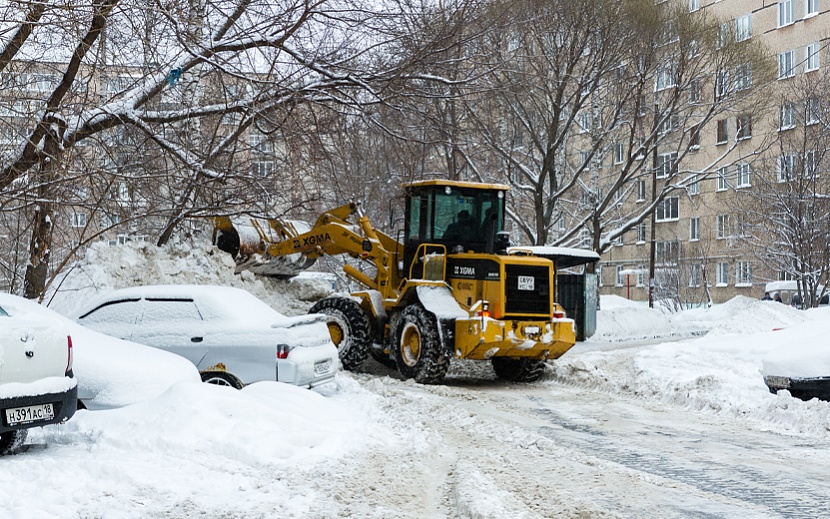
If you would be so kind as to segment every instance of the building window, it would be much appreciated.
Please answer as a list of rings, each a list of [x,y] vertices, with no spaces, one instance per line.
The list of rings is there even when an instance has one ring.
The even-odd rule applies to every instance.
[[[665,134],[670,132],[675,131],[679,128],[679,117],[676,115],[671,115],[665,118],[661,123],[658,129],[658,133]]]
[[[614,164],[622,164],[624,161],[624,147],[623,143],[615,143],[614,148],[613,158]]]
[[[701,273],[700,264],[691,264],[689,274],[689,287],[699,287],[701,283]]]
[[[624,286],[625,282],[625,277],[622,273],[624,267],[618,264],[615,268],[615,286],[620,287]]]
[[[592,124],[592,113],[589,111],[584,111],[579,114],[577,121],[580,127],[581,133],[587,132],[591,130]]]
[[[661,66],[657,71],[656,86],[656,90],[658,91],[676,86],[677,82],[677,63],[669,63]]]
[[[718,262],[717,265],[717,277],[716,286],[722,287],[728,285],[728,262]]]
[[[87,215],[84,213],[71,213],[71,220],[70,225],[74,228],[82,228],[86,227],[87,223]]]
[[[679,197],[667,197],[656,207],[656,221],[660,222],[671,221],[675,221],[679,219]]]
[[[675,175],[678,171],[677,162],[678,153],[674,152],[669,153],[659,154],[657,157],[657,166],[655,172],[656,178],[666,178],[671,175]]]
[[[636,286],[639,287],[645,287],[646,283],[646,272],[641,268],[637,270]]]
[[[792,24],[794,20],[794,9],[793,0],[783,0],[778,2],[778,28],[783,27]]]
[[[700,237],[700,226],[699,217],[690,217],[689,241],[698,241]]]
[[[819,11],[819,0],[805,0],[804,4],[805,6],[805,18],[817,15]]]
[[[736,90],[744,90],[750,88],[752,85],[752,65],[749,63],[743,64],[736,67]]]
[[[636,226],[636,236],[637,234],[636,244],[641,245],[646,242],[646,226],[645,222],[642,222]]]
[[[738,163],[736,167],[736,188],[745,188],[751,186],[752,170],[752,166],[748,163]]]
[[[749,39],[752,35],[752,13],[743,16],[736,19],[736,41],[740,42]]]
[[[695,181],[689,184],[688,191],[690,195],[699,195],[700,193],[700,180],[695,179]]]
[[[717,230],[716,239],[723,239],[729,237],[729,215],[717,215]]]
[[[716,180],[717,184],[716,191],[724,191],[728,189],[728,168],[727,166],[716,169]]]
[[[818,123],[820,121],[821,109],[821,100],[817,97],[811,97],[807,99],[806,106],[806,112],[805,123],[809,125]]]
[[[793,173],[795,154],[782,154],[777,159],[777,174],[778,182],[786,182],[793,178]]]
[[[794,76],[795,70],[795,50],[790,50],[779,54],[778,59],[779,66],[778,79],[785,79]]]
[[[742,114],[744,115],[739,115],[736,119],[736,138],[738,141],[751,138],[752,136],[752,127],[751,116],[747,114]]]
[[[804,175],[808,178],[814,178],[819,172],[819,163],[820,157],[818,151],[813,150],[805,153],[804,162]]]
[[[719,27],[718,34],[717,32],[716,48],[719,49],[723,48],[729,40],[731,27],[729,22],[723,22]]]
[[[637,202],[642,202],[646,200],[646,181],[641,179],[637,181]]]
[[[661,241],[655,243],[655,261],[656,265],[665,266],[677,266],[679,255],[679,242],[675,241]]]
[[[717,121],[716,144],[723,144],[727,143],[728,139],[728,119],[722,119]]]
[[[689,85],[689,103],[694,104],[700,103],[701,99],[701,94],[702,88],[700,79],[693,79]]]
[[[603,266],[599,266],[597,270],[597,274],[598,284],[599,288],[604,286],[603,277]]]
[[[700,124],[691,127],[689,133],[689,146],[690,150],[696,150],[700,148]]]
[[[694,12],[700,9],[700,0],[689,0],[689,12]]]
[[[724,98],[727,94],[729,90],[729,73],[726,71],[721,71],[716,74],[715,91],[715,100],[718,101]]]
[[[820,65],[819,58],[820,47],[819,43],[813,43],[806,46],[806,63],[805,72],[813,71],[818,69]]]
[[[795,103],[791,102],[787,102],[780,106],[780,130],[785,130],[794,128],[796,124],[796,118],[797,112]]]
[[[268,177],[274,174],[274,163],[269,161],[255,161],[251,163],[253,175],[260,177]]]
[[[750,262],[746,261],[738,261],[736,271],[736,286],[752,286],[752,266]]]

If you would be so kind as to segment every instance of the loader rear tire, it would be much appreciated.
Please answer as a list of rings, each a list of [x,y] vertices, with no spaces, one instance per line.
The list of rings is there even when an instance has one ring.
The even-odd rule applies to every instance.
[[[337,348],[340,361],[344,369],[351,371],[359,369],[368,356],[373,339],[372,326],[367,314],[355,300],[347,297],[337,296],[320,300],[310,309],[309,313],[318,313],[327,315],[326,323],[333,342]]]
[[[535,382],[542,376],[545,370],[545,360],[526,358],[495,357],[491,359],[492,365],[497,376],[502,379],[513,382]]]
[[[411,378],[422,384],[436,384],[442,381],[449,368],[449,359],[445,353],[442,345],[436,317],[419,304],[415,304],[405,308],[395,323],[392,333],[394,340],[392,352],[398,371],[407,379]]]

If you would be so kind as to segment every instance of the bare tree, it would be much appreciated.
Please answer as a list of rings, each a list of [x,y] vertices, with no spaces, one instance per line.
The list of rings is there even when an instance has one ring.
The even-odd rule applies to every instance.
[[[17,181],[38,197],[29,207],[34,216],[25,294],[33,298],[42,293],[50,258],[58,185],[69,170],[74,148],[89,146],[85,162],[102,150],[107,159],[91,168],[121,180],[115,184],[143,203],[147,213],[161,219],[159,244],[166,242],[184,219],[216,212],[229,212],[250,202],[252,195],[240,196],[263,187],[262,177],[250,174],[251,146],[239,145],[254,132],[273,140],[288,118],[337,105],[358,112],[406,92],[415,96],[424,84],[456,82],[434,73],[423,73],[424,65],[459,43],[452,36],[464,23],[461,3],[438,10],[399,3],[364,3],[360,0],[325,0],[277,4],[261,0],[206,2],[199,0],[104,0],[83,5],[40,2],[7,5],[4,20],[19,20],[0,50],[0,70],[13,86],[6,103],[16,97],[14,128],[21,129],[4,152],[0,173],[0,190],[6,198]],[[429,34],[410,32],[422,27],[427,15],[434,23]],[[125,135],[133,136],[134,147],[118,139]],[[135,189],[138,178],[148,191]]]
[[[830,273],[830,181],[827,177],[827,168],[830,163],[830,110],[827,72],[816,71],[783,81],[776,98],[778,109],[771,123],[780,130],[773,133],[774,141],[767,155],[754,163],[753,189],[739,192],[735,202],[736,209],[746,215],[747,232],[742,233],[745,243],[751,246],[756,256],[767,268],[766,275],[773,280],[777,274],[796,281],[802,304],[808,308],[816,306],[828,290],[828,277]]]

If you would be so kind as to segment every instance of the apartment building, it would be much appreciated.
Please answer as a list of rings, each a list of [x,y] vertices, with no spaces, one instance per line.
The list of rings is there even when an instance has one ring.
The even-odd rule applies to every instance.
[[[689,11],[699,11],[719,17],[723,37],[739,40],[760,40],[777,61],[777,76],[761,84],[752,84],[751,71],[736,70],[729,80],[732,88],[760,88],[762,97],[754,112],[728,111],[699,130],[691,151],[676,164],[676,152],[656,153],[653,170],[658,180],[675,168],[706,173],[700,180],[667,197],[657,208],[655,216],[628,232],[603,256],[598,268],[600,292],[640,300],[648,300],[653,228],[655,289],[652,296],[673,298],[677,303],[693,305],[708,301],[723,302],[737,295],[761,298],[767,281],[791,279],[793,274],[764,254],[764,244],[779,239],[769,232],[769,225],[758,221],[764,210],[757,190],[776,187],[768,178],[776,176],[780,184],[798,167],[815,181],[824,165],[824,153],[807,147],[807,152],[791,144],[795,135],[811,140],[804,131],[815,125],[827,100],[810,93],[810,81],[822,74],[830,33],[830,0],[687,0]],[[634,204],[649,201],[648,181],[638,186]],[[692,92],[690,102],[696,101]]]

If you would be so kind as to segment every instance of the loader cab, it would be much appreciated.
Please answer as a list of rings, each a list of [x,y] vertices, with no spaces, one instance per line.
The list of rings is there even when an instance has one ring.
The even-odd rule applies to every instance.
[[[507,186],[495,184],[484,184],[469,182],[432,180],[412,183],[404,186],[406,198],[404,254],[405,265],[410,266],[419,245],[426,243],[443,245],[450,254],[470,251],[489,253],[494,253],[497,234],[504,229],[504,211]]]

